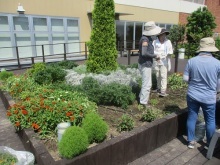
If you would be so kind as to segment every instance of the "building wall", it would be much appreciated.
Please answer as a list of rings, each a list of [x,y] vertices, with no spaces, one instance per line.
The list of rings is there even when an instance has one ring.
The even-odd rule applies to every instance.
[[[187,17],[191,14],[185,13],[179,13],[179,23],[182,24],[187,24]]]
[[[206,0],[205,3],[207,6],[210,12],[214,15],[216,19],[215,22],[216,20],[217,27],[214,31],[214,32],[219,33],[220,33],[220,1],[218,0]]]
[[[59,0],[18,0],[20,1],[12,0],[7,1],[5,0],[0,0],[0,13],[9,13],[18,14],[17,11],[18,2],[20,2],[23,7],[24,7],[26,16],[27,15],[39,15],[48,16],[69,17],[74,17],[80,18],[80,31],[83,31],[83,33],[80,33],[80,38],[82,42],[84,41],[88,41],[91,30],[91,26],[87,13],[91,5],[89,0],[65,0],[65,4],[63,1]]]

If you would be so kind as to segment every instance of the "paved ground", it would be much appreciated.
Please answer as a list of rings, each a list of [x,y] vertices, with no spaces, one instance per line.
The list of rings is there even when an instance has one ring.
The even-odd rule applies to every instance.
[[[159,148],[155,150],[128,164],[129,165],[203,165],[201,164],[210,165],[220,165],[220,148],[215,149],[215,153],[211,160],[206,159],[206,155],[207,151],[204,147],[204,143],[197,143],[195,149],[188,149],[187,145],[186,144],[186,138],[184,135],[173,140]]]
[[[6,111],[3,104],[1,98],[0,100],[0,132],[0,146],[6,146],[14,149],[15,150],[25,151],[25,150],[21,141],[18,136],[15,132],[15,130],[11,123],[7,118],[6,113]]]
[[[180,137],[155,150],[148,154],[140,158],[129,164],[130,165],[147,165],[145,164],[156,165],[167,164],[171,165],[171,164],[175,165],[184,164],[190,165],[204,164],[208,165],[209,164],[216,164],[220,165],[220,153],[215,155],[215,157],[210,161],[208,161],[205,157],[205,153],[206,151],[198,144],[197,149],[193,150],[188,150],[184,142],[184,137]],[[7,146],[12,148],[16,150],[25,150],[19,138],[15,132],[15,130],[6,116],[6,112],[3,104],[0,98],[0,146]],[[179,60],[179,63],[178,72],[183,72],[187,60]],[[128,58],[126,57],[122,57],[118,59],[118,62],[122,64],[128,64]],[[130,63],[137,63],[138,56],[132,56],[130,60]],[[25,71],[23,70],[15,70],[14,73],[19,74]],[[173,72],[174,68],[174,59],[172,59],[172,67],[173,65],[171,72]],[[80,64],[84,63],[82,60],[81,62],[77,62]]]

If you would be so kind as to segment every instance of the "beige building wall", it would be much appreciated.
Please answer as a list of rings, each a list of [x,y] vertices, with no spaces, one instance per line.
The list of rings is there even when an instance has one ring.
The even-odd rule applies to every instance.
[[[17,8],[19,2],[24,7],[26,15],[40,15],[47,16],[66,17],[70,17],[79,18],[80,28],[80,38],[81,42],[89,41],[91,30],[91,14],[87,13],[91,13],[94,7],[94,0],[36,0],[0,0],[0,13],[17,14]],[[148,21],[153,20],[160,23],[177,24],[178,23],[179,15],[177,12],[166,11],[162,10],[139,7],[124,5],[116,4],[115,9],[116,13],[120,13],[119,16],[119,20],[134,21],[139,21],[144,22]]]
[[[91,26],[87,12],[88,11],[90,7],[90,3],[94,3],[92,1],[86,0],[34,0],[18,0],[20,1],[14,0],[0,0],[0,13],[7,13],[18,14],[17,11],[19,1],[25,10],[25,14],[30,15],[40,15],[47,16],[66,17],[70,17],[79,18],[80,28],[80,36],[81,42],[83,42],[88,41],[90,36]]]
[[[153,9],[138,7],[132,6],[120,5],[116,4],[115,7],[115,11],[119,13],[124,13],[129,15],[120,14],[122,15],[118,18],[121,20],[134,21],[146,22],[149,21],[153,21],[161,23],[170,24],[178,24],[179,18],[179,13],[177,12],[168,11]]]

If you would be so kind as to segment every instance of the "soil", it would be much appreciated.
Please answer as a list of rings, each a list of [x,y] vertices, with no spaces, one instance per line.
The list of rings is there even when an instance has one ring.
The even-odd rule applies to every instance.
[[[98,108],[98,112],[108,124],[109,128],[106,139],[104,140],[109,140],[120,135],[121,133],[117,131],[118,120],[120,119],[123,114],[127,114],[131,115],[134,121],[134,127],[140,127],[140,126],[148,124],[148,122],[144,122],[140,120],[141,118],[142,112],[138,107],[138,103],[136,100],[133,105],[131,105],[125,110],[122,109],[118,107],[110,106],[99,106]],[[168,88],[168,93],[170,94],[166,97],[159,97],[157,93],[151,93],[149,102],[151,106],[155,108],[165,112],[168,113],[176,112],[186,108],[187,107],[186,102],[186,89],[170,90]],[[56,161],[61,159],[58,152],[57,147],[57,141],[55,136],[51,138],[46,140],[42,140],[51,155]],[[89,148],[99,144],[94,143],[89,146]]]

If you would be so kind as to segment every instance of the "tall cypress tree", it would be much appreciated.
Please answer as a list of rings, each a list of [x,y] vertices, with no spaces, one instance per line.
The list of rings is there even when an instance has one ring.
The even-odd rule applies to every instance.
[[[115,9],[114,0],[95,0],[94,11],[93,9],[92,16],[92,30],[89,43],[88,42],[89,54],[88,59],[86,63],[87,65],[87,70],[88,72],[99,73],[103,71],[110,70],[116,70],[117,68],[117,61],[116,40],[115,18]]]

